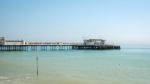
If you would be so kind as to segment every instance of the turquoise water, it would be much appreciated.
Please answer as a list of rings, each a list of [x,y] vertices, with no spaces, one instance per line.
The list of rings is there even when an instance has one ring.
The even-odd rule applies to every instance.
[[[150,84],[150,49],[122,49],[120,50],[101,50],[103,51],[97,50],[79,50],[57,51],[37,51],[39,52],[33,51],[22,51],[4,52],[0,51],[0,84]],[[36,56],[38,56],[39,60],[39,75],[37,78],[36,73]]]

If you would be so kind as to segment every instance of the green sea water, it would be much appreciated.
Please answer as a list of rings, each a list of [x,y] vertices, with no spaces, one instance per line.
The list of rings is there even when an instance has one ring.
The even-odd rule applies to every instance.
[[[119,50],[70,50],[58,51],[60,50],[54,51],[20,51],[6,52],[1,51],[0,54],[0,84],[150,84],[150,49],[123,49]],[[37,78],[37,76],[36,57],[37,55],[39,59],[38,62],[39,74]]]

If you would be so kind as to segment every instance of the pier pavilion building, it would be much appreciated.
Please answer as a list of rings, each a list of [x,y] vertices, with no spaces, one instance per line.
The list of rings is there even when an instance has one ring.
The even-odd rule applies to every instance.
[[[25,45],[25,41],[21,40],[6,40],[5,37],[0,37],[0,45]]]
[[[105,40],[101,39],[87,39],[85,40],[84,41],[84,45],[96,45],[94,46],[104,45],[105,44]]]

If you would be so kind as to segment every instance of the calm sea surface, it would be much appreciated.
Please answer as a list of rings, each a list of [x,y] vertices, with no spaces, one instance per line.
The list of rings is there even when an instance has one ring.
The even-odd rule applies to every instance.
[[[98,51],[92,50],[79,50],[57,51],[37,51],[39,52],[33,51],[22,51],[4,52],[0,51],[0,84],[150,84],[150,49],[122,49],[120,50],[102,50],[104,51],[96,50]],[[38,56],[39,60],[38,64],[39,68],[39,74],[37,78],[36,71],[36,56]]]

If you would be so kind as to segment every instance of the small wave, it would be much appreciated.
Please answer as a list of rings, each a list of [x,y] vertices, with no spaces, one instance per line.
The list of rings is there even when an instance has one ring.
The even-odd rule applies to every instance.
[[[28,79],[32,79],[32,77],[25,77],[25,79],[30,80]]]
[[[0,75],[0,80],[7,80],[8,78],[9,77],[1,76]]]

